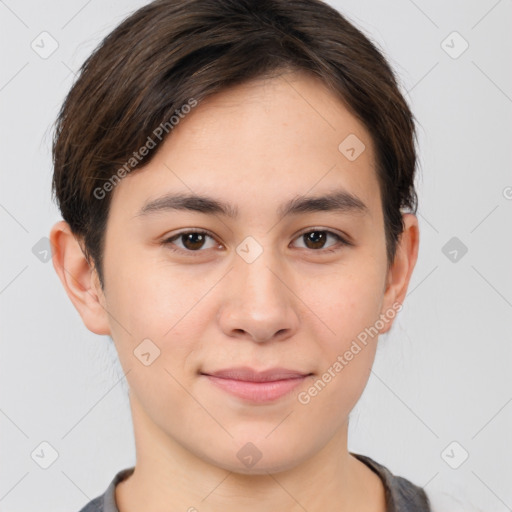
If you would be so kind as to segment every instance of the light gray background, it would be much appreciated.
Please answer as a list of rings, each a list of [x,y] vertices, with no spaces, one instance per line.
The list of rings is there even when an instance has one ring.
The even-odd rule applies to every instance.
[[[372,376],[351,420],[349,449],[368,455],[425,488],[440,511],[443,493],[452,494],[461,505],[450,510],[512,511],[512,346],[511,342],[512,312],[512,177],[511,168],[512,102],[511,41],[512,1],[340,0],[330,2],[378,44],[394,67],[420,124],[419,215],[421,232],[420,255],[404,307],[390,334],[382,337]],[[51,167],[50,151],[51,125],[81,63],[113,27],[145,1],[70,0],[63,2],[0,0],[0,52],[1,158],[0,219],[2,234],[0,289],[1,327],[0,407],[0,511],[74,511],[105,490],[116,472],[135,463],[133,435],[125,383],[109,338],[97,336],[87,331],[61,286],[50,261],[42,263],[31,250],[60,217],[50,197]],[[41,58],[30,46],[46,30],[60,45],[48,59]],[[469,250],[454,262],[441,249],[455,235]],[[464,41],[448,36],[456,30],[470,46],[463,54],[453,59]],[[51,456],[51,448],[41,442],[48,442],[59,456],[47,470],[39,466]],[[470,457],[457,469],[451,468],[461,457],[465,449]],[[453,441],[459,443],[443,457],[441,453]]]

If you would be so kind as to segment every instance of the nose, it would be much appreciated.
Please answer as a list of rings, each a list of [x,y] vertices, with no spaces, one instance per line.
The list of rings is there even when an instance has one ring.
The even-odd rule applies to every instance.
[[[298,298],[293,289],[292,279],[289,272],[285,272],[284,265],[271,255],[271,251],[267,249],[255,261],[248,263],[242,258],[236,255],[233,268],[226,277],[224,301],[223,299],[218,316],[220,327],[227,336],[249,339],[256,342],[263,342],[277,339],[281,340],[291,337],[297,331],[299,323]]]

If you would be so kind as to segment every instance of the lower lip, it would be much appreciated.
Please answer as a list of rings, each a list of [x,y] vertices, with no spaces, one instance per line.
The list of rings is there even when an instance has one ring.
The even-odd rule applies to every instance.
[[[236,380],[205,375],[212,383],[227,392],[242,399],[260,403],[269,402],[276,400],[288,394],[297,387],[304,382],[307,376],[281,380],[264,382],[252,382]]]

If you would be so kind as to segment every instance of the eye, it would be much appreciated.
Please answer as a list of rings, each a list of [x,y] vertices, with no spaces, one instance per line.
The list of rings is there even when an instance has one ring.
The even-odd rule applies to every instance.
[[[352,245],[339,235],[331,231],[319,229],[310,230],[301,234],[296,240],[302,240],[304,244],[303,248],[317,250],[315,251],[326,249],[326,252],[334,252],[340,248],[338,245]],[[329,238],[334,239],[334,242],[326,247],[326,243]],[[334,248],[329,248],[333,246],[338,246]]]
[[[163,241],[163,245],[176,246],[179,248],[170,247],[171,250],[191,252],[200,252],[201,249],[207,249],[215,247],[219,245],[211,235],[204,231],[186,231],[175,235]],[[209,239],[211,240],[209,244],[206,243]]]
[[[164,240],[162,244],[168,246],[170,250],[178,252],[197,253],[203,250],[221,246],[212,235],[205,231],[197,230],[189,230],[174,235]],[[303,241],[304,245],[297,247],[314,250],[316,252],[334,252],[340,249],[340,246],[353,245],[338,234],[331,231],[322,229],[311,229],[301,234],[296,240]],[[325,245],[329,239],[333,240],[333,244]]]

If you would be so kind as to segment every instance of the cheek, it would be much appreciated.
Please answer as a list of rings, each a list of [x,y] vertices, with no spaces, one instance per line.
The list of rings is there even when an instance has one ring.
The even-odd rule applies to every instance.
[[[201,347],[201,334],[204,330],[204,313],[201,300],[205,292],[205,283],[195,286],[187,285],[188,279],[184,275],[169,268],[165,270],[154,264],[151,268],[143,269],[128,266],[116,269],[117,274],[112,273],[110,292],[107,296],[111,320],[112,334],[121,364],[125,372],[130,371],[127,377],[130,387],[142,403],[152,411],[151,415],[168,419],[172,417],[172,412],[185,407],[189,398],[183,388],[188,388],[196,370],[194,366],[194,356]]]
[[[317,337],[320,341],[319,345],[321,365],[320,382],[316,385],[317,389],[329,388],[324,397],[326,400],[330,394],[335,408],[346,409],[354,405],[367,382],[375,355],[378,337],[378,332],[375,326],[379,318],[383,297],[383,275],[376,271],[372,272],[362,272],[348,276],[338,276],[325,281],[323,286],[318,283],[308,289],[308,304],[317,317],[323,321],[317,331]],[[310,390],[314,396],[316,390]]]
[[[161,261],[143,255],[138,258],[127,258],[116,268],[110,265],[111,269],[107,296],[109,308],[119,321],[123,323],[130,332],[134,331],[148,337],[162,338],[176,327],[182,320],[186,320],[200,302],[203,296],[210,286],[209,279],[187,272]]]
[[[352,272],[348,275],[336,274],[322,280],[323,282],[310,283],[307,290],[308,304],[310,308],[324,323],[331,336],[327,337],[329,346],[333,349],[340,349],[367,328],[375,324],[379,316],[384,295],[383,291],[384,275],[375,269],[371,271]],[[369,264],[366,269],[372,269]]]
[[[199,280],[199,284],[192,286],[187,275],[172,268],[165,268],[155,262],[148,268],[139,268],[135,265],[128,265],[125,260],[125,265],[110,269],[108,288],[106,296],[112,334],[123,370],[132,370],[128,379],[135,390],[148,395],[149,399],[154,396],[162,398],[162,386],[169,390],[176,384],[170,375],[175,375],[181,383],[185,374],[189,378],[196,369],[193,365],[195,353],[199,350],[205,321],[203,304],[205,292],[210,288],[209,279]],[[153,362],[146,367],[144,363],[148,360]],[[171,396],[167,396],[166,400],[172,402]],[[184,368],[189,361],[191,366]]]

